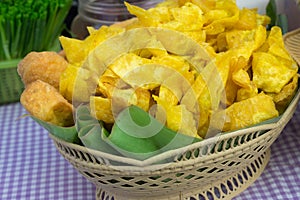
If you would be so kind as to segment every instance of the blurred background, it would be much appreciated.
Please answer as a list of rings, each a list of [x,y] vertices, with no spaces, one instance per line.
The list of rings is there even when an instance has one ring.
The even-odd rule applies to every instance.
[[[115,21],[119,21],[124,20],[131,17],[127,12],[125,8],[123,0],[73,0],[73,3],[65,22],[68,30],[64,30],[62,34],[66,36],[72,37],[76,37],[82,39],[87,36],[86,26],[93,26],[98,27],[104,24],[107,25],[112,23]],[[300,18],[300,14],[299,8],[297,4],[297,0],[275,0],[277,7],[277,14],[285,14],[288,20],[288,30],[293,30],[300,27],[300,23],[298,22]],[[261,14],[266,14],[266,8],[270,0],[257,0],[253,1],[247,0],[236,0],[237,5],[241,8],[243,7],[258,8],[258,12]],[[153,0],[149,1],[145,0],[127,0],[127,2],[146,8],[152,7],[156,4],[163,0]],[[299,16],[298,18],[292,17],[290,16]]]
[[[66,18],[65,21],[67,30],[64,30],[62,34],[66,36],[71,37],[71,32],[70,34],[71,29],[71,25],[74,18],[77,16],[78,12],[78,0],[73,0],[73,3],[70,9],[69,13]]]
[[[102,25],[109,25],[119,21],[123,21],[132,17],[127,10],[124,3],[124,0],[74,0],[68,16],[66,17],[67,30],[62,33],[65,35],[70,35],[70,34],[74,37],[81,39],[85,38],[88,34],[86,27],[91,26],[98,28]],[[153,7],[158,3],[164,0],[150,0],[152,1],[144,0],[126,0],[126,2],[146,9]]]

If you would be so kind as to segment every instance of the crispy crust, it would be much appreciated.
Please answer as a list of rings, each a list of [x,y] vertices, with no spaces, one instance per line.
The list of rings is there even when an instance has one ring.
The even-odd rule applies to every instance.
[[[64,57],[57,53],[55,52],[46,51],[42,52],[31,52],[25,56],[23,60],[19,63],[18,68],[18,72],[25,86],[37,80],[41,80],[49,84],[58,89],[59,85],[60,77],[63,71],[67,68],[68,64],[68,63],[64,58]]]
[[[26,110],[32,115],[44,121],[49,122],[55,124],[59,126],[70,126],[74,124],[73,115],[73,108],[71,104],[51,85],[40,80],[37,80],[28,85],[25,89],[21,96],[20,101]]]

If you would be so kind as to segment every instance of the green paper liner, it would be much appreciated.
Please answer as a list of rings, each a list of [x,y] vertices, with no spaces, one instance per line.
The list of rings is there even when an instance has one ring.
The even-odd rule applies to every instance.
[[[76,126],[78,130],[78,136],[81,140],[84,146],[86,147],[115,155],[120,155],[131,158],[140,160],[144,160],[164,152],[186,146],[192,143],[200,141],[200,139],[184,135],[173,131],[164,126],[146,112],[136,106],[130,106],[123,110],[119,115],[116,122],[113,127],[110,134],[103,126],[103,123],[95,119],[89,114],[89,110],[87,106],[79,106],[76,113]],[[147,126],[146,122],[152,122],[151,126]],[[139,135],[142,129],[144,135]],[[133,119],[133,123],[129,123],[130,119]],[[139,131],[136,129],[140,127]]]
[[[69,127],[62,127],[46,122],[39,119],[33,116],[30,117],[43,127],[50,133],[55,136],[67,142],[78,144],[81,144],[81,142],[78,136],[78,134],[77,130],[75,126]]]
[[[108,142],[117,150],[125,156],[128,157],[134,158],[139,160],[143,160],[170,150],[178,149],[179,148],[184,147],[193,143],[201,141],[200,139],[179,133],[172,130],[163,125],[158,121],[146,112],[140,108],[136,106],[130,106],[125,109],[119,114],[113,127],[111,133],[108,138]]]
[[[84,146],[92,149],[115,155],[122,155],[117,151],[112,147],[112,145],[111,147],[107,141],[107,137],[109,136],[109,132],[103,127],[103,123],[97,120],[90,115],[90,112],[88,106],[84,105],[86,106],[80,106],[77,108],[76,117],[76,127],[78,131],[78,136],[82,142]]]
[[[118,156],[122,156],[139,160],[144,160],[167,151],[177,149],[202,140],[192,137],[179,133],[173,131],[164,126],[146,112],[136,106],[131,106],[123,110],[119,115],[117,119],[118,121],[113,127],[110,134],[104,127],[102,122],[97,120],[90,115],[90,111],[88,105],[80,105],[76,111],[76,122],[75,126],[69,127],[61,127],[41,120],[35,117],[31,116],[34,120],[47,130],[51,134],[67,142],[73,143],[85,146],[85,147]],[[152,127],[146,128],[142,126],[141,127],[146,129],[144,131],[149,131],[151,128],[156,127],[154,131],[160,130],[152,136],[147,137],[147,132],[141,137],[137,137],[133,136],[136,130],[136,126],[127,126],[126,124],[132,116],[138,126],[150,120],[153,122]],[[128,127],[124,129],[125,126]]]

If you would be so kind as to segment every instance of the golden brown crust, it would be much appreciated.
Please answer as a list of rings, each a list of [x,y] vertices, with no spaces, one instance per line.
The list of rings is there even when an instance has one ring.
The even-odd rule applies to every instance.
[[[284,86],[280,93],[274,94],[269,94],[273,99],[276,105],[276,107],[280,113],[283,113],[288,106],[295,95],[296,91],[297,93],[298,79],[298,74],[296,74],[288,84]]]
[[[68,64],[68,63],[62,56],[55,52],[45,51],[43,52],[31,52],[25,56],[23,60],[19,63],[18,68],[18,72],[25,86],[37,80],[41,80],[49,84],[58,89],[59,85],[60,77],[63,71],[67,68]]]
[[[28,85],[27,86],[21,96],[20,101],[26,110],[32,115],[40,119],[41,120],[55,124],[59,126],[70,126],[74,124],[73,115],[73,108],[71,104],[52,86],[40,80],[37,80]]]

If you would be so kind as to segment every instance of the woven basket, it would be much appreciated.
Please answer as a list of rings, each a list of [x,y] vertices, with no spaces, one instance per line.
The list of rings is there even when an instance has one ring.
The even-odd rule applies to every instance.
[[[284,37],[284,41],[286,48],[293,57],[298,64],[300,63],[300,48],[299,44],[300,40],[300,28],[293,31],[287,33]]]
[[[294,99],[278,121],[264,124],[222,135],[218,137],[210,138],[198,143],[192,144],[186,147],[163,153],[150,159],[145,162],[112,155],[86,148],[82,146],[65,142],[52,135],[50,135],[61,155],[73,165],[77,170],[97,187],[96,198],[105,200],[136,199],[227,199],[235,196],[244,190],[258,178],[264,169],[269,160],[270,154],[269,147],[276,139],[293,115],[300,97],[300,92],[298,91]],[[159,164],[161,160],[172,160],[174,161],[166,164]]]
[[[3,104],[20,101],[19,100],[20,96],[24,88],[24,86],[22,82],[20,77],[17,72],[17,64],[18,64],[20,60],[16,59],[17,60],[5,61],[0,61],[0,105]]]
[[[87,148],[79,145],[66,142],[50,134],[56,147],[64,158],[70,162],[79,172],[96,186],[96,199],[100,200],[141,199],[154,199],[158,200],[167,199],[184,199],[188,200],[213,199],[230,199],[242,192],[260,176],[268,162],[270,157],[270,146],[277,138],[292,117],[297,107],[300,97],[300,90],[299,88],[290,104],[283,114],[275,120],[255,126],[207,139],[201,142],[195,143],[179,149],[169,151],[158,155],[144,161],[141,161],[109,154]],[[295,34],[290,34],[285,37],[285,42],[288,50],[293,49],[290,53],[295,59],[295,48],[290,46],[299,38]],[[172,161],[167,163],[161,162],[166,160]]]
[[[211,199],[215,200],[220,199],[229,199],[239,194],[255,181],[262,173],[270,158],[270,146],[277,138],[292,117],[296,109],[300,96],[300,90],[299,88],[294,98],[284,113],[276,120],[272,121],[249,128],[244,129],[207,139],[201,142],[192,144],[183,148],[166,152],[146,160],[142,161],[116,156],[87,148],[82,146],[66,142],[50,134],[54,142],[56,147],[64,158],[70,162],[79,172],[96,186],[96,200],[145,199],[185,199],[194,200]],[[288,49],[295,49],[289,53],[294,57],[297,52],[293,45],[298,32],[285,36],[285,41]],[[159,164],[166,160],[172,160],[169,163]]]

